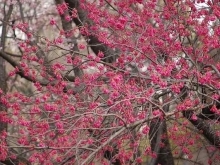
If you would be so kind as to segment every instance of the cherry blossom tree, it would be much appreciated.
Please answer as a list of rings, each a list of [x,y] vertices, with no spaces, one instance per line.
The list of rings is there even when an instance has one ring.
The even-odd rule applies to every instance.
[[[62,165],[66,164],[87,165],[101,164],[106,165],[129,165],[133,164],[166,165],[175,165],[181,160],[189,164],[218,164],[220,160],[219,154],[220,140],[220,127],[219,123],[220,115],[220,29],[220,3],[216,0],[93,0],[56,0],[52,1],[34,0],[0,0],[0,7],[3,9],[0,14],[0,82],[0,106],[0,161],[4,164],[29,164]],[[207,152],[208,157],[202,162],[198,159],[201,148]]]

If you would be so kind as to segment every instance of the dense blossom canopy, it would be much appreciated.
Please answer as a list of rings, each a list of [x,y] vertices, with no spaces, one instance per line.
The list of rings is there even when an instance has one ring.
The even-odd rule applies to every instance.
[[[209,153],[219,150],[220,144],[219,118],[220,112],[220,23],[220,3],[216,0],[88,0],[57,0],[53,2],[35,1],[8,1],[0,0],[4,9],[0,17],[2,33],[0,56],[5,62],[8,75],[4,80],[8,84],[8,89],[1,87],[1,102],[0,121],[3,125],[8,124],[1,130],[0,151],[0,161],[18,161],[27,164],[75,164],[79,165],[96,164],[139,164],[149,161],[166,165],[174,163],[174,156],[187,155],[187,159],[192,159],[195,148],[205,147]],[[211,164],[213,160],[219,162],[219,157],[214,154],[212,158],[205,160]],[[161,163],[160,157],[166,158],[169,163]]]

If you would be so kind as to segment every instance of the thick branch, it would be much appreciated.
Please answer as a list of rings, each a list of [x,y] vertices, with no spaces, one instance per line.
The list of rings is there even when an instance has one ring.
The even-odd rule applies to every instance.
[[[72,24],[72,22],[66,20],[65,17],[70,15],[69,14],[66,10],[64,14],[60,16],[63,30],[64,30],[66,34],[72,30],[73,29]],[[67,34],[66,37],[66,38],[70,40],[73,45],[72,51],[75,52],[79,52],[77,40],[75,36],[70,36],[70,38]],[[78,68],[80,67],[73,66],[73,70],[76,77],[82,77],[83,73],[82,69]],[[55,0],[57,6],[58,5],[64,3],[64,0]],[[78,53],[73,53],[72,59],[74,59],[77,54]]]
[[[46,86],[49,82],[50,81],[45,82],[38,80],[34,80],[30,77],[25,75],[23,71],[18,62],[15,61],[4,52],[2,51],[0,51],[0,57],[1,57],[5,60],[15,68],[17,67],[19,68],[19,72],[15,73],[17,74],[21,76],[21,77],[26,79],[27,80],[31,82],[36,82],[36,81],[40,83],[42,86]],[[64,80],[74,82],[75,78],[76,77],[66,75],[66,76],[63,77]]]
[[[28,81],[35,82],[31,77],[25,75],[23,71],[22,70],[22,69],[18,63],[8,56],[5,52],[1,51],[0,52],[0,56],[9,63],[15,68],[18,67],[20,71],[17,73],[19,75],[23,78],[27,79]]]
[[[193,113],[192,111],[184,111],[183,113],[184,117],[188,119],[197,129],[202,131],[202,133],[207,140],[213,145],[216,147],[220,147],[220,137],[216,135],[216,134],[215,130],[211,127],[211,125],[206,122],[202,119],[198,118],[197,120],[194,120],[190,117],[192,117]]]
[[[101,51],[104,53],[105,58],[101,59],[105,62],[111,63],[115,61],[116,59],[117,54],[114,50],[110,48],[105,44],[99,41],[97,37],[92,35],[89,35],[88,38],[88,43],[93,51],[96,55]],[[68,3],[71,10],[75,8],[77,10],[78,14],[78,18],[74,18],[73,20],[74,22],[79,28],[83,26],[84,23],[88,23],[86,24],[90,25],[92,24],[92,20],[88,19],[87,14],[87,12],[80,8],[79,0],[65,0],[66,3]]]
[[[206,123],[204,119],[210,119],[208,120],[218,119],[219,121],[219,115],[215,114],[211,111],[212,105],[209,106],[202,109],[202,114],[201,112],[198,116],[197,114],[198,119],[193,121],[192,116],[194,112],[189,110],[187,110],[183,111],[183,116],[189,120],[197,129],[202,131],[203,136],[212,144],[217,147],[219,147],[220,145],[220,137],[215,135],[215,130],[213,130],[211,126],[207,123]],[[183,97],[182,95],[182,99],[186,99],[184,98],[187,97],[187,91],[185,91],[186,93]],[[220,108],[220,105],[217,101],[216,106],[218,108]],[[182,91],[183,93],[183,88]]]
[[[214,105],[210,105],[210,106],[203,108],[201,113],[197,115],[200,119],[209,120],[216,120],[220,121],[220,115],[215,113],[211,111],[211,109],[213,106]],[[216,102],[218,103],[215,104],[217,109],[220,109],[220,103]]]

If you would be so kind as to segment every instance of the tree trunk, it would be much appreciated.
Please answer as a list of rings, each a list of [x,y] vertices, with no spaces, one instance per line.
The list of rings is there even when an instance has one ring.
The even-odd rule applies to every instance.
[[[150,124],[150,131],[149,136],[151,140],[151,148],[153,152],[157,154],[157,157],[152,159],[150,163],[150,165],[159,165],[157,164],[166,165],[174,165],[174,161],[170,145],[168,138],[167,131],[167,126],[165,121],[160,121],[162,120],[158,119],[154,121]],[[160,145],[163,144],[163,147]]]

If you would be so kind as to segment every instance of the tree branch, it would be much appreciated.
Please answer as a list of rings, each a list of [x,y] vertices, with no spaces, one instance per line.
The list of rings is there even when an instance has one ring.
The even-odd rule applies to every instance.
[[[183,116],[189,120],[197,129],[202,131],[202,133],[207,140],[213,145],[216,147],[220,147],[220,137],[216,135],[216,133],[214,129],[207,123],[202,119],[198,118],[197,120],[192,120],[192,118],[191,118],[193,114],[193,112],[191,111],[184,111],[183,114]]]
[[[0,52],[0,56],[9,63],[15,68],[18,67],[20,71],[16,73],[19,75],[23,78],[27,79],[28,81],[35,82],[31,77],[25,75],[22,69],[19,64],[20,63],[18,63],[8,56],[5,52],[1,51]],[[42,85],[47,85],[43,83],[42,83]]]
[[[95,54],[97,55],[100,51],[104,53],[105,58],[102,59],[102,61],[110,63],[114,62],[116,60],[117,52],[113,50],[113,49],[109,47],[105,44],[99,41],[97,37],[92,35],[89,35],[88,38],[88,43]],[[71,9],[70,13],[74,8],[77,10],[78,14],[78,18],[74,18],[73,21],[76,25],[77,26],[80,28],[83,26],[83,23],[88,23],[86,24],[90,25],[92,24],[92,20],[88,19],[87,14],[87,12],[80,8],[79,0],[65,0],[65,2],[69,4],[69,6]]]

